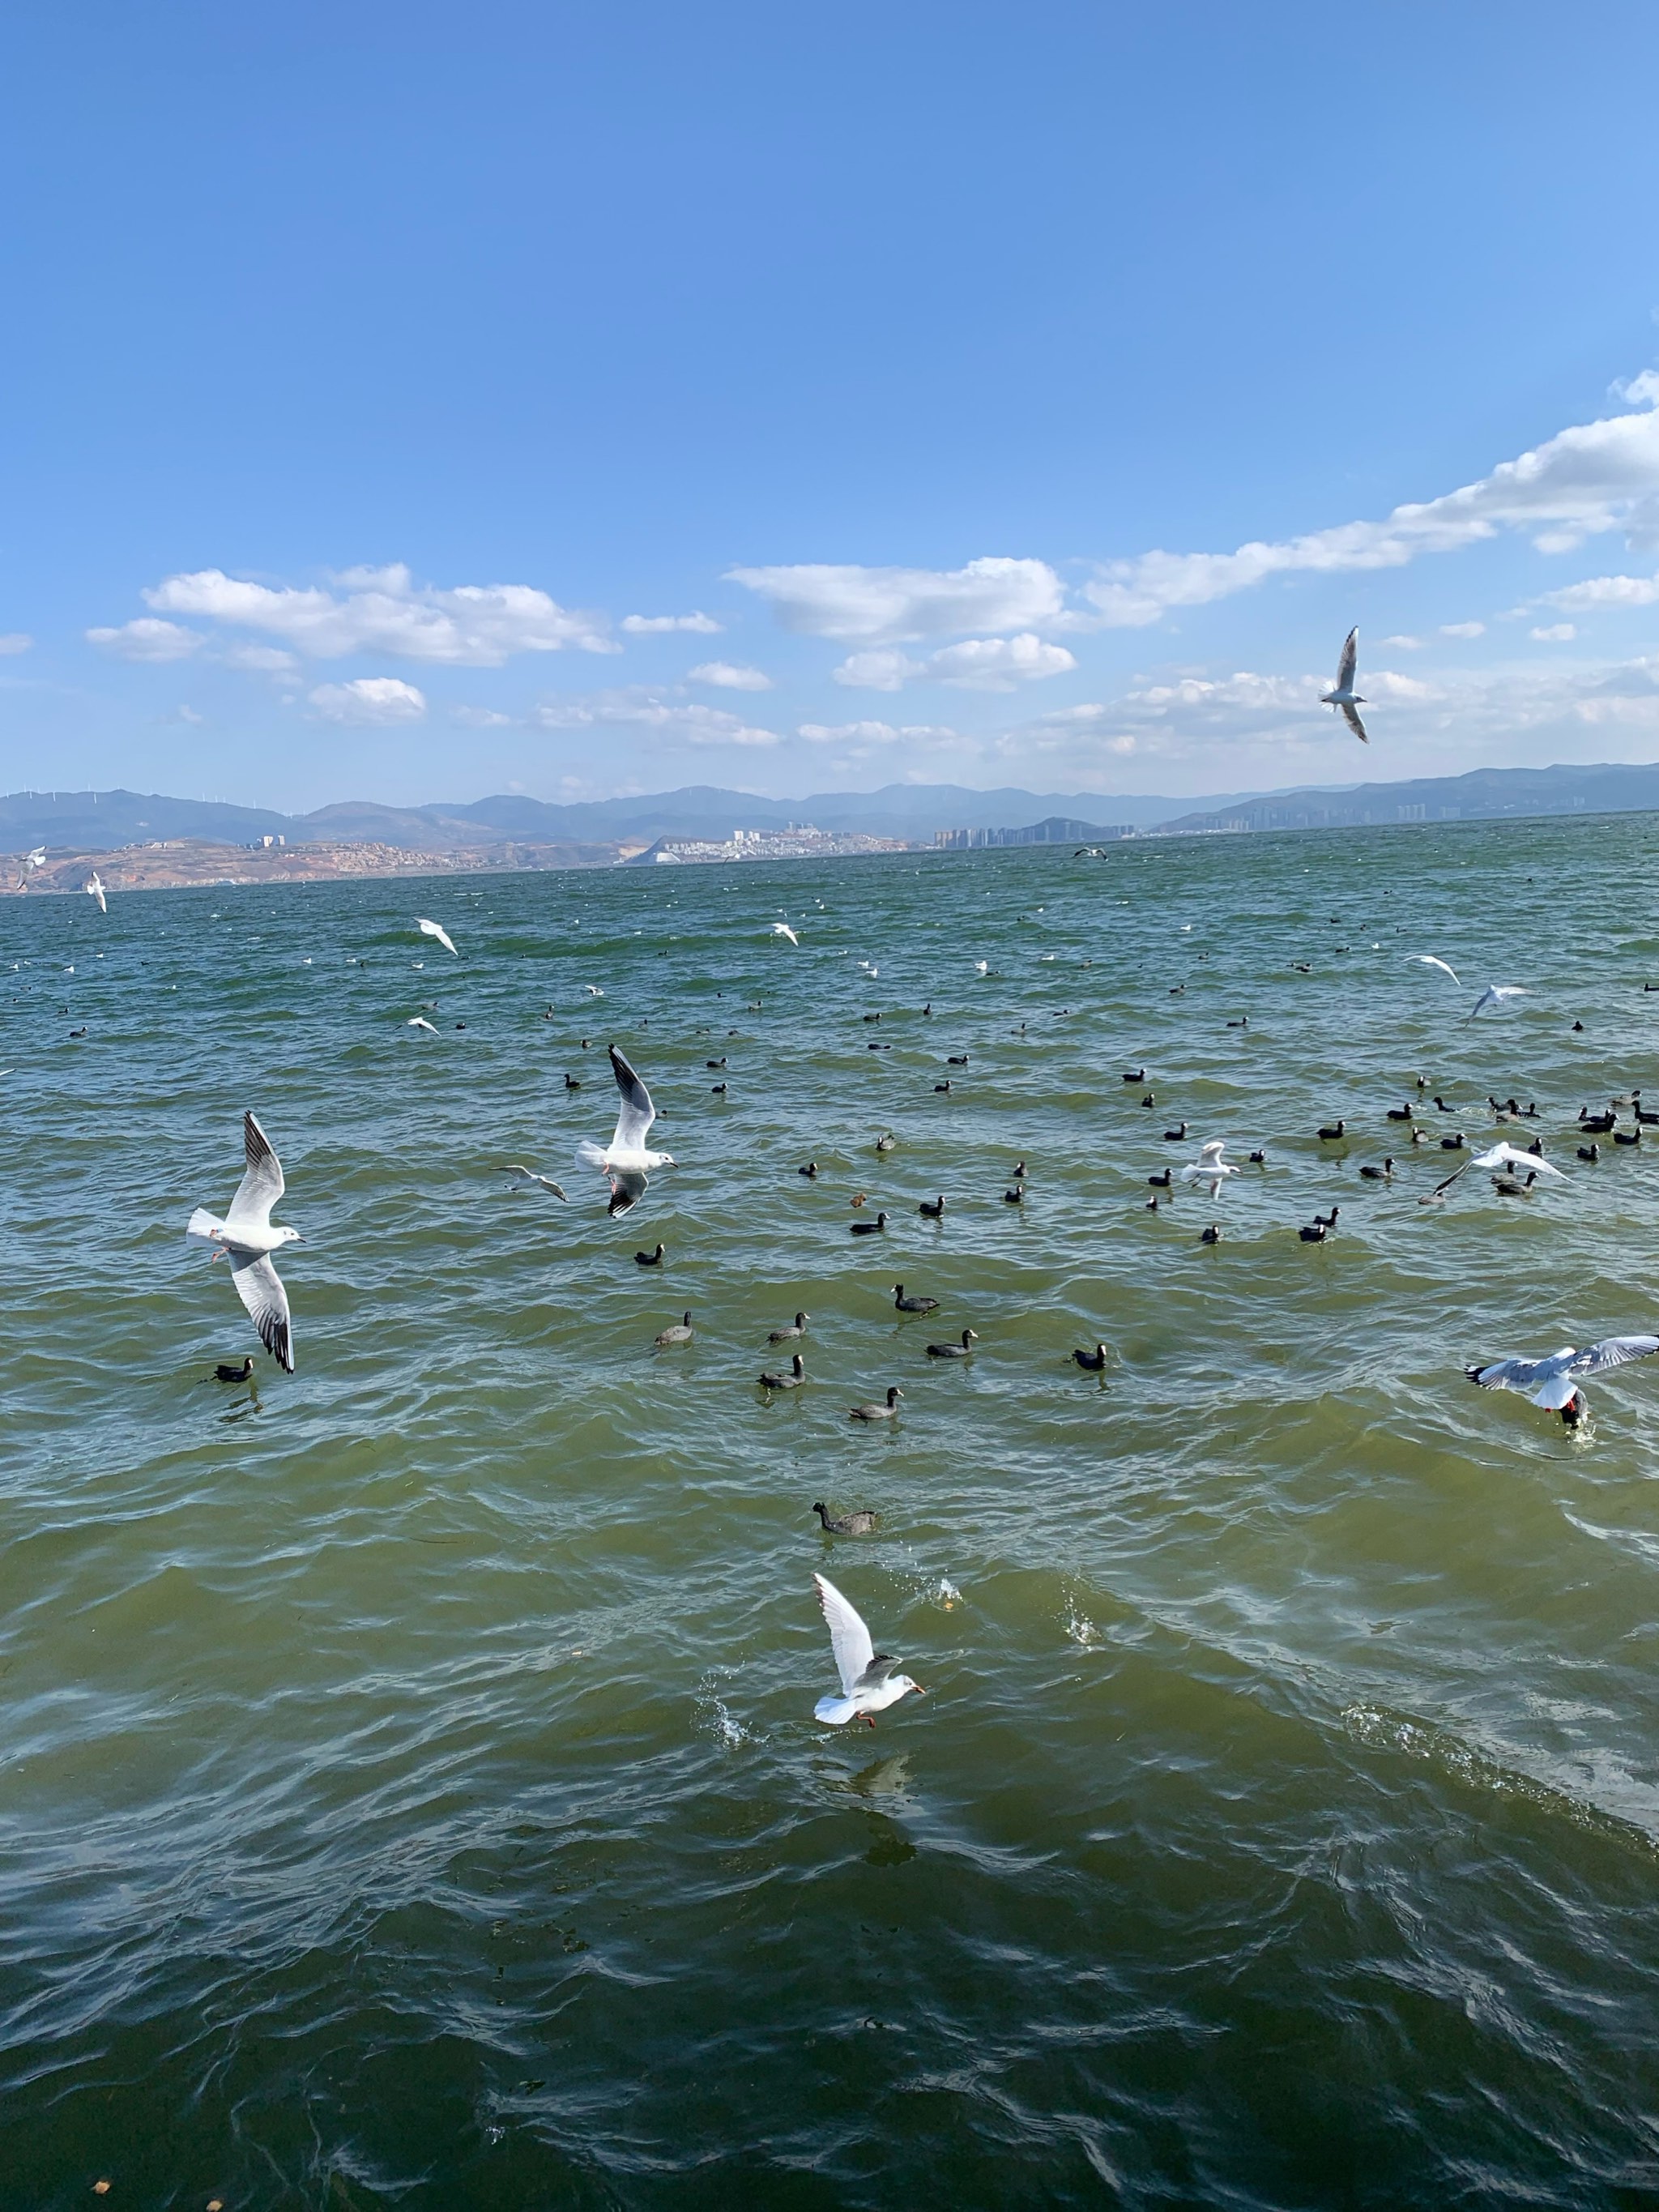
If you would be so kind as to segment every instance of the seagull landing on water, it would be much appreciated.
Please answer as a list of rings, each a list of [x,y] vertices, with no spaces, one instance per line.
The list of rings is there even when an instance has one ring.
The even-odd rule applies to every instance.
[[[792,927],[782,921],[775,921],[771,926],[771,933],[775,935],[786,939],[793,945],[798,946],[799,942],[798,935]]]
[[[1208,1183],[1211,1199],[1217,1197],[1224,1187],[1225,1179],[1242,1171],[1237,1165],[1223,1162],[1222,1156],[1226,1140],[1212,1140],[1201,1146],[1200,1158],[1180,1170],[1181,1180],[1193,1184]]]
[[[1321,703],[1329,704],[1340,714],[1350,729],[1362,742],[1369,743],[1368,736],[1357,710],[1358,706],[1367,702],[1353,690],[1356,672],[1358,626],[1348,634],[1342,650],[1334,685],[1331,691],[1321,696]]]
[[[823,1577],[815,1574],[813,1578],[830,1635],[835,1661],[843,1694],[820,1698],[814,1708],[814,1718],[827,1725],[841,1725],[860,1717],[874,1728],[874,1714],[897,1702],[908,1691],[925,1695],[922,1686],[896,1669],[897,1662],[889,1655],[875,1653],[868,1626],[844,1595]]]
[[[434,939],[455,956],[459,957],[456,946],[445,929],[435,921],[424,918],[416,918],[416,927],[422,935]]]
[[[244,1117],[246,1172],[222,1221],[199,1206],[191,1214],[186,1236],[208,1243],[229,1257],[235,1286],[264,1346],[287,1372],[294,1372],[290,1312],[286,1291],[271,1263],[270,1254],[288,1243],[302,1241],[294,1228],[271,1226],[270,1210],[286,1187],[280,1164],[255,1116],[249,1111]]]
[[[566,1193],[557,1182],[519,1164],[503,1166],[498,1171],[510,1178],[510,1188],[514,1191],[533,1187],[568,1202]]]
[[[645,1140],[656,1114],[647,1087],[614,1045],[608,1051],[622,1101],[610,1146],[603,1148],[587,1139],[577,1146],[578,1163],[599,1169],[609,1177],[612,1194],[608,1210],[612,1216],[628,1211],[647,1190],[649,1170],[677,1164],[671,1155],[646,1148]]]
[[[1579,1378],[1596,1375],[1659,1352],[1659,1336],[1637,1335],[1606,1339],[1582,1350],[1565,1346],[1553,1355],[1535,1359],[1511,1357],[1495,1362],[1466,1367],[1466,1376],[1479,1386],[1532,1392],[1531,1403],[1542,1408],[1559,1412],[1566,1426],[1577,1427],[1589,1409],[1583,1392],[1577,1387]]]
[[[1501,1009],[1529,992],[1522,987],[1502,987],[1489,984],[1465,1020],[1472,1022],[1485,1008]]]
[[[106,889],[95,870],[84,887],[86,893],[96,900],[101,913],[107,913]]]
[[[1419,955],[1407,957],[1419,964],[1423,964],[1443,972],[1456,985],[1460,980],[1455,971],[1448,963],[1436,956]]]

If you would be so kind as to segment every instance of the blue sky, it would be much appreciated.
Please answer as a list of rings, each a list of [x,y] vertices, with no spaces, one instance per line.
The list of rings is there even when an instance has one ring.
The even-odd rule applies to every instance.
[[[84,6],[13,15],[0,73],[1,280],[9,307],[0,517],[0,785],[150,787],[300,808],[351,796],[411,802],[516,787],[554,799],[714,782],[786,795],[908,780],[1180,794],[1562,760],[1659,759],[1659,158],[1644,100],[1659,70],[1659,15],[1645,5],[1043,6],[474,5]],[[1362,750],[1316,697],[1355,622],[1373,743]]]

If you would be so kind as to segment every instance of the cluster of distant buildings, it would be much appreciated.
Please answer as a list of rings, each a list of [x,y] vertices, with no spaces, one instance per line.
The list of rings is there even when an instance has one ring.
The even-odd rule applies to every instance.
[[[913,850],[906,840],[847,832],[826,832],[808,825],[792,825],[781,830],[734,830],[728,839],[665,837],[629,856],[629,865],[644,865],[759,861],[800,858],[825,858]]]

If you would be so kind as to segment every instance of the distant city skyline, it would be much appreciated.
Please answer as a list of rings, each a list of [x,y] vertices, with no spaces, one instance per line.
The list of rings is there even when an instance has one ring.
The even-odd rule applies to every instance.
[[[512,791],[563,802],[708,782],[783,798],[910,781],[1079,793],[1194,795],[1659,756],[1659,274],[1648,231],[1659,162],[1644,134],[1606,127],[1605,85],[1659,63],[1659,23],[1627,5],[1570,24],[1540,4],[1329,15],[1297,4],[1253,21],[1212,3],[1151,21],[1121,9],[840,11],[832,23],[730,5],[605,17],[509,4],[463,25],[433,6],[240,20],[166,2],[143,16],[21,22],[1,102],[13,207],[7,521],[0,556],[0,787],[170,790],[295,811],[352,798],[404,805]],[[1356,622],[1369,749],[1317,700]]]

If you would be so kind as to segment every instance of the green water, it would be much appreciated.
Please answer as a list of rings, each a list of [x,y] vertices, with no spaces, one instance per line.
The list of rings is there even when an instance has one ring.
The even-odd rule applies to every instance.
[[[0,1528],[0,2205],[515,2211],[533,2207],[1637,2206],[1659,2197],[1656,1362],[1593,1384],[1590,1434],[1462,1380],[1463,1362],[1652,1326],[1657,1150],[1573,1158],[1577,1109],[1659,1077],[1652,817],[1127,845],[1092,863],[1046,853],[129,896],[11,901],[0,907],[4,1434]],[[228,1199],[251,1106],[284,1159],[298,1372],[237,1390],[204,1379],[256,1345],[224,1271],[181,1237],[191,1206]],[[1358,1165],[1409,1151],[1384,1115],[1425,1073],[1457,1113],[1424,1124],[1493,1134],[1486,1094],[1533,1098],[1565,1184],[1507,1201],[1472,1175],[1444,1209],[1414,1202],[1452,1160],[1424,1147],[1379,1186]],[[810,1578],[828,1571],[928,1691],[855,1734],[811,1721],[833,1675]],[[572,1147],[611,1132],[612,1037],[652,1083],[677,1165],[618,1221]],[[1215,1134],[1269,1156],[1222,1196],[1146,1208],[1146,1178]],[[811,1312],[807,1388],[769,1405],[752,1382],[798,1306]],[[877,1537],[832,1543],[808,1509],[877,1508]],[[1488,979],[1531,989],[1510,1018],[1461,1022]],[[504,1161],[558,1175],[572,1203],[507,1193]],[[891,1432],[845,1419],[893,1382],[907,1394]],[[892,1212],[884,1239],[848,1237],[857,1192]],[[970,1363],[930,1363],[923,1345],[972,1325]],[[942,1302],[931,1320],[892,1311],[896,1279]],[[655,1353],[655,1332],[690,1308],[696,1342]],[[452,928],[459,960],[413,934],[417,912]],[[1296,1229],[1335,1201],[1339,1231],[1315,1247]],[[1101,1378],[1067,1357],[1100,1337],[1113,1353]],[[1450,958],[1462,990],[1404,956]],[[434,997],[436,1038],[402,1026]]]

